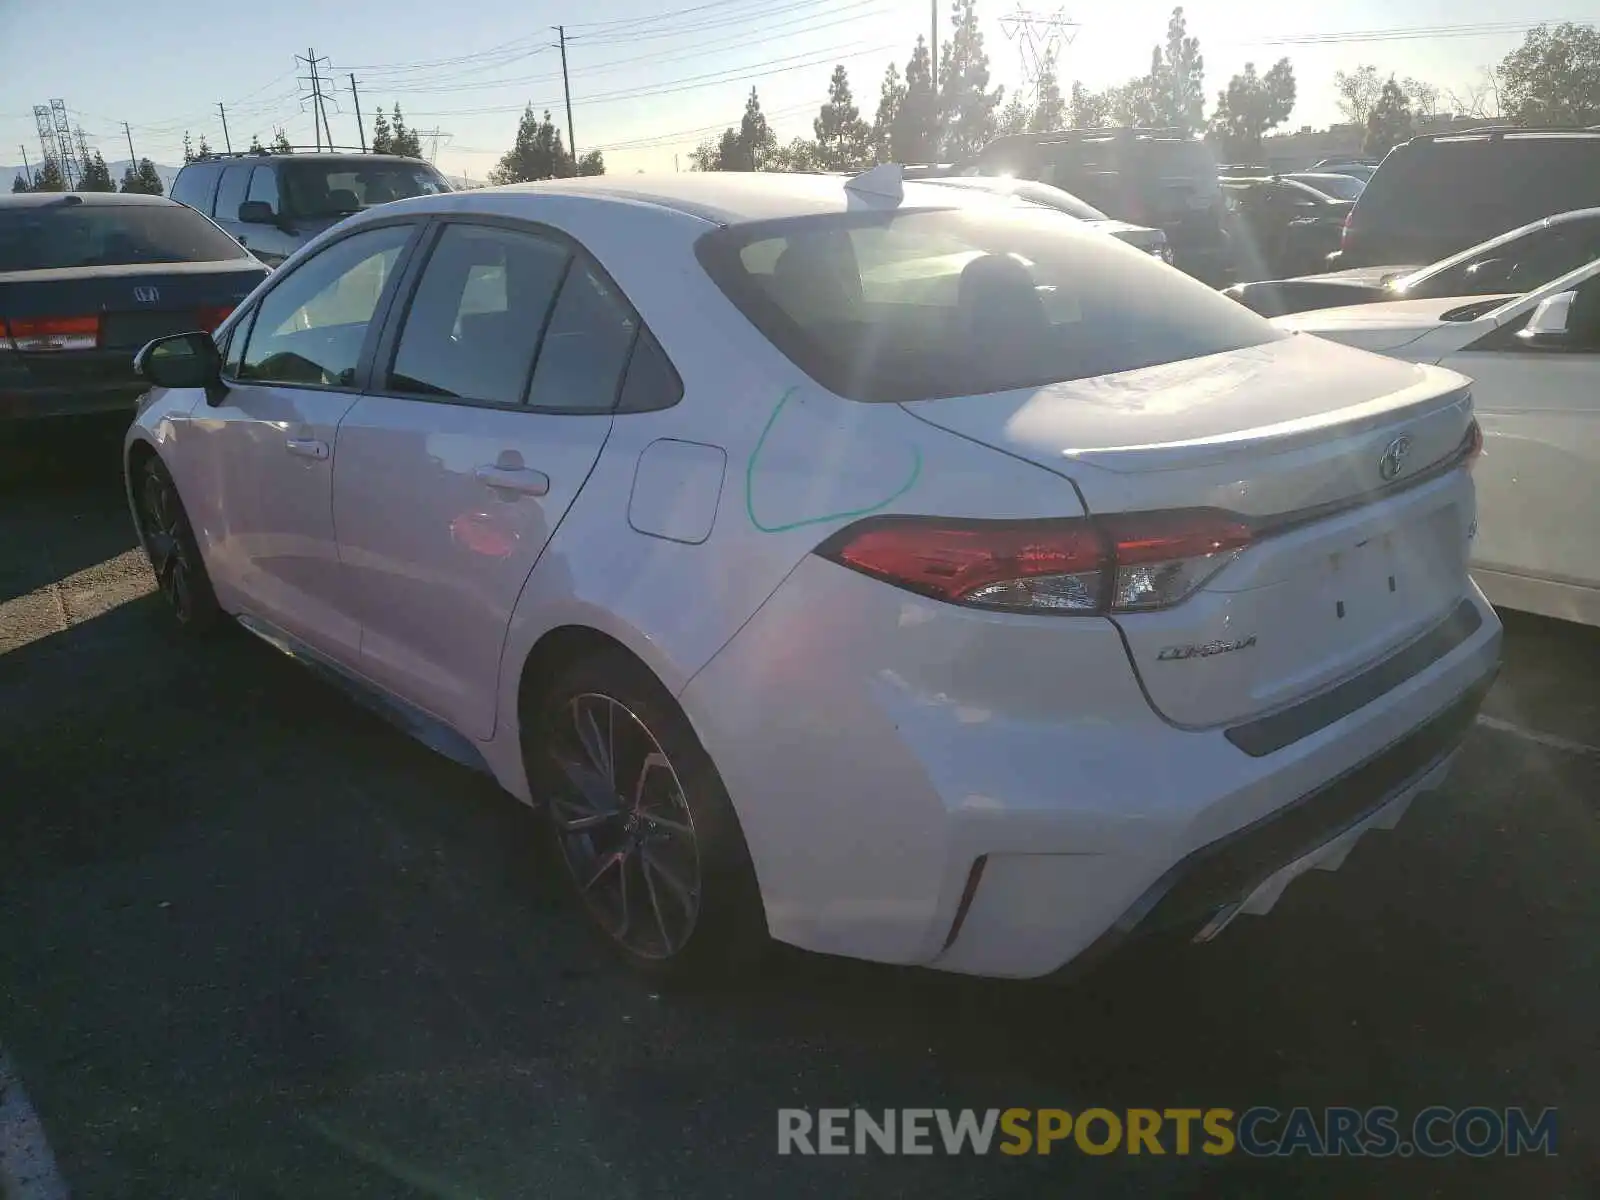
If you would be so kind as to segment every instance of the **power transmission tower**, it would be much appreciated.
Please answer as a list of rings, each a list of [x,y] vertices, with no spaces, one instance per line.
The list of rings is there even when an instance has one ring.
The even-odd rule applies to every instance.
[[[33,109],[41,148],[46,162],[54,161],[61,172],[65,188],[73,190],[81,179],[81,169],[64,100],[54,99],[47,105],[35,105]]]
[[[566,48],[564,26],[556,26],[558,33],[566,111],[568,126],[568,148],[574,163],[574,170],[576,170],[577,152],[574,132],[570,86],[568,78]]]
[[[80,155],[80,162],[82,169],[86,170],[89,164],[90,155],[85,133],[79,124],[74,130],[75,143]]]
[[[334,147],[327,116],[327,102],[332,99],[337,112],[337,99],[323,90],[330,79],[319,73],[319,67],[326,67],[330,64],[326,56],[319,58],[313,48],[309,48],[306,57],[295,56],[296,64],[306,64],[308,75],[298,77],[310,90],[300,97],[301,103],[311,103],[317,150],[322,150],[324,135],[329,149]]]
[[[419,140],[425,137],[430,139],[430,151],[428,157],[429,163],[436,163],[440,139],[442,138],[447,142],[454,137],[450,132],[440,130],[437,125],[431,130],[416,130]]]
[[[1007,37],[1018,44],[1024,87],[1033,91],[1034,105],[1038,104],[1040,79],[1047,69],[1054,69],[1062,48],[1071,45],[1081,25],[1067,18],[1064,7],[1048,13],[1024,9],[1020,4],[1013,12],[1001,17],[1000,26]]]

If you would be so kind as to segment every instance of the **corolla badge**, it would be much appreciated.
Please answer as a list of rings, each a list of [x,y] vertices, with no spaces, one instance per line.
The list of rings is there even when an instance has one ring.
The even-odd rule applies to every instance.
[[[1379,471],[1381,479],[1386,482],[1395,480],[1402,472],[1406,460],[1412,449],[1412,437],[1407,434],[1402,434],[1391,441],[1385,448],[1379,460]]]
[[[1252,634],[1244,638],[1235,640],[1217,640],[1206,643],[1171,646],[1160,649],[1157,656],[1157,661],[1179,661],[1197,658],[1204,658],[1254,647],[1257,643],[1257,636]]]
[[[140,303],[154,303],[158,301],[160,296],[158,288],[151,286],[142,286],[133,288],[133,298]]]

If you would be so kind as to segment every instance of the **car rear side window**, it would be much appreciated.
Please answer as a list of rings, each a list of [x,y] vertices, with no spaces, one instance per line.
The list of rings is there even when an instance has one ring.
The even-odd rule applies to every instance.
[[[212,214],[212,201],[221,171],[219,162],[202,162],[185,166],[174,181],[169,197],[208,215]]]
[[[642,328],[630,358],[618,408],[622,412],[637,412],[654,411],[674,406],[683,396],[683,385],[680,377],[657,340],[647,328]]]
[[[190,209],[175,204],[91,203],[56,202],[0,209],[0,271],[12,271],[187,262],[226,261],[248,257],[246,251],[213,224]]]
[[[540,349],[527,403],[547,411],[576,412],[609,412],[615,408],[622,380],[639,326],[637,315],[606,278],[591,264],[580,258],[574,261],[563,284]]]
[[[251,176],[246,200],[267,203],[275,215],[282,213],[276,168],[266,165],[255,166]]]
[[[564,246],[535,235],[490,227],[453,224],[446,226],[425,267],[411,303],[388,378],[387,390],[406,394],[504,404],[520,403],[544,326],[571,255]]]
[[[732,226],[708,234],[696,245],[701,262],[731,301],[802,370],[837,394],[865,401],[899,402],[1025,388],[1128,371],[1272,342],[1284,336],[1265,320],[1206,286],[1117,242],[1046,212],[984,206],[968,210],[843,214]]]
[[[250,165],[237,163],[228,166],[222,174],[215,203],[215,216],[218,220],[237,221],[239,216],[239,208],[246,198],[252,170]]]

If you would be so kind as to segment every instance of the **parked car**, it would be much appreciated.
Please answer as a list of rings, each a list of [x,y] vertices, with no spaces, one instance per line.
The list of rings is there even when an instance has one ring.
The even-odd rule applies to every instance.
[[[263,151],[204,157],[182,167],[172,186],[171,197],[211,217],[268,265],[278,265],[313,237],[346,217],[369,207],[412,196],[444,193],[452,190],[447,180],[427,162],[402,156],[321,152],[277,153]]]
[[[1307,183],[1280,175],[1253,179],[1226,178],[1221,183],[1228,202],[1239,275],[1252,278],[1271,277],[1314,271],[1326,264],[1327,256],[1338,248],[1344,222],[1353,203],[1328,194]]]
[[[1394,149],[1383,160],[1350,215],[1336,263],[1339,268],[1436,261],[1513,228],[1553,214],[1600,205],[1600,131],[1524,129],[1497,129],[1488,131],[1416,137]]]
[[[1600,208],[1590,208],[1541,219],[1425,267],[1395,266],[1356,269],[1306,277],[1233,285],[1224,293],[1262,315],[1277,316],[1316,309],[1395,300],[1449,298],[1526,292],[1600,257]]]
[[[1164,230],[1178,268],[1218,287],[1233,281],[1234,252],[1225,228],[1227,214],[1215,157],[1207,144],[1171,130],[1099,129],[1005,136],[990,143],[960,171],[965,175],[1011,175],[1060,187],[1114,218]]]
[[[1306,185],[1333,199],[1354,202],[1359,198],[1366,185],[1366,181],[1358,176],[1333,172],[1308,172],[1283,173],[1278,178]]]
[[[1132,932],[1173,925],[1206,940],[1241,912],[1264,912],[1294,874],[1339,860],[1353,839],[1441,780],[1498,664],[1500,625],[1465,573],[1476,435],[1464,377],[1284,333],[1211,289],[1051,212],[903,180],[889,163],[854,178],[723,172],[569,180],[418,198],[353,215],[272,275],[217,333],[157,340],[140,353],[153,393],[125,442],[129,502],[164,597],[191,631],[229,614],[271,642],[349,678],[548,816],[554,848],[584,913],[626,959],[649,971],[711,969],[774,938],[818,951],[985,975],[1040,976]]]
[[[1600,509],[1600,262],[1591,239],[1588,261],[1526,292],[1400,300],[1303,313],[1278,319],[1281,327],[1381,352],[1411,362],[1442,365],[1470,375],[1486,449],[1475,474],[1481,506],[1471,565],[1479,585],[1496,605],[1600,626],[1600,542],[1594,528]]]
[[[1090,228],[1116,238],[1168,263],[1173,262],[1173,253],[1164,231],[1113,219],[1067,192],[1052,185],[1006,177],[965,176],[929,179],[931,183],[987,192],[1054,209],[1082,222]]]
[[[1368,157],[1340,157],[1336,156],[1320,160],[1311,166],[1308,171],[1320,173],[1336,173],[1359,179],[1364,183],[1369,181],[1379,166],[1380,159]]]
[[[171,200],[138,194],[94,193],[27,193],[0,196],[0,418],[41,418],[120,410],[132,414],[137,396],[148,388],[133,369],[133,354],[150,339],[172,333],[215,328],[267,273],[265,267],[209,220]]]

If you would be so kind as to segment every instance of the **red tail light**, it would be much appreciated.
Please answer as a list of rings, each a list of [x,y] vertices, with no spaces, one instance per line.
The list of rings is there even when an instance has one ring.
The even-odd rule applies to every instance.
[[[908,590],[954,603],[983,608],[1067,615],[1094,615],[1162,609],[1183,601],[1226,565],[1253,539],[1251,528],[1228,513],[1203,510],[1126,514],[1110,518],[1025,521],[993,521],[894,516],[868,519],[840,531],[818,548],[817,553],[840,564]]]
[[[234,309],[233,305],[204,306],[197,314],[200,324],[200,328],[208,332],[212,332],[224,321],[229,317]]]
[[[100,319],[98,315],[77,317],[10,318],[3,323],[6,336],[0,339],[0,349],[28,353],[97,349],[100,339]]]

